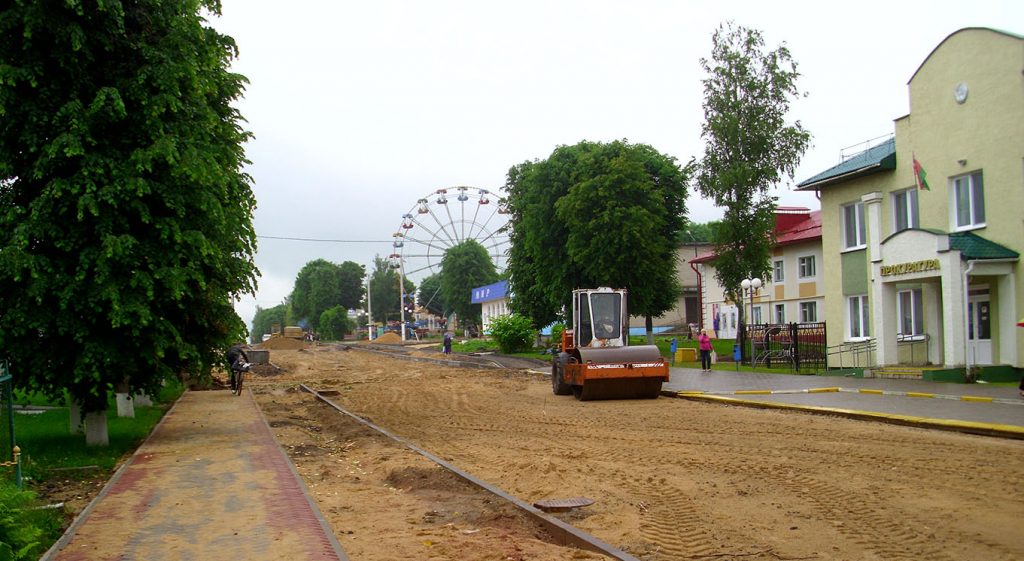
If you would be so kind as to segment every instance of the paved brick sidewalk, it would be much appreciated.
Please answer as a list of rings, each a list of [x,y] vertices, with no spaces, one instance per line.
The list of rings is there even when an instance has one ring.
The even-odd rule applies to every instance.
[[[348,560],[313,503],[287,457],[274,440],[270,430],[248,391],[237,397],[226,391],[186,392],[143,445],[82,514],[62,540],[43,557],[43,561],[61,561],[262,560]]]

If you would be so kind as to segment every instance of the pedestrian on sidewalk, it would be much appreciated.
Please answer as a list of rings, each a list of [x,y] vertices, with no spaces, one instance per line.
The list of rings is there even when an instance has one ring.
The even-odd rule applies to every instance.
[[[705,328],[698,337],[699,349],[701,360],[702,372],[711,372],[711,356],[712,346],[710,337],[709,337],[706,329]]]
[[[452,351],[452,334],[449,332],[445,332],[443,339],[443,354],[450,355]]]

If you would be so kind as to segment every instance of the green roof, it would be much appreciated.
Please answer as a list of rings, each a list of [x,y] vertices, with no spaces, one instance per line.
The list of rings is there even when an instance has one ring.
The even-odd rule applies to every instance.
[[[959,250],[963,259],[973,260],[998,259],[1019,259],[1019,253],[997,243],[978,236],[971,232],[957,232],[949,234],[950,248]]]
[[[816,190],[833,183],[837,183],[883,170],[892,170],[896,168],[895,138],[890,138],[885,141],[869,148],[847,159],[835,166],[797,184],[797,190]]]

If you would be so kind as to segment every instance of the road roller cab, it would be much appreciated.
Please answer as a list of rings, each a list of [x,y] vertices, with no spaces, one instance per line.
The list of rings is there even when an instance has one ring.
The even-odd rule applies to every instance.
[[[579,289],[573,291],[572,327],[563,331],[559,351],[552,363],[552,384],[555,395],[567,395],[571,393],[579,400],[608,399],[654,398],[660,394],[661,384],[669,379],[668,365],[655,345],[628,346],[627,290],[602,287],[595,289]]]

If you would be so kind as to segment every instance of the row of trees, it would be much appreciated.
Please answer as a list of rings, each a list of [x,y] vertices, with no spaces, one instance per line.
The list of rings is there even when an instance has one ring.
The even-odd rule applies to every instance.
[[[404,299],[400,298],[399,273],[388,260],[376,257],[369,281],[371,309],[374,321],[384,323],[401,317],[400,303],[406,307],[406,318],[410,317],[417,302],[435,315],[448,316],[454,313],[472,323],[478,320],[479,313],[471,303],[471,289],[498,281],[498,275],[486,249],[473,239],[449,248],[441,262],[441,271],[424,279],[416,299],[416,284],[408,278],[404,279]],[[292,292],[282,304],[267,309],[259,308],[254,316],[251,334],[254,342],[269,332],[274,324],[281,326],[295,324],[303,325],[331,339],[339,339],[354,327],[348,320],[348,310],[364,309],[366,290],[366,268],[349,260],[338,265],[320,258],[306,264],[297,275]]]

